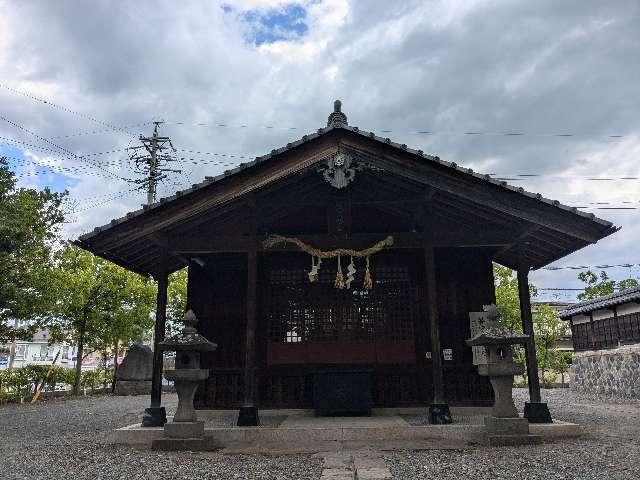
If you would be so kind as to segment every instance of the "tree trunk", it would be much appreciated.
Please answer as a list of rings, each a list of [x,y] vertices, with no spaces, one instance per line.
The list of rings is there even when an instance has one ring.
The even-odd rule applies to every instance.
[[[108,352],[106,348],[104,349],[103,356],[104,370],[106,374],[107,367],[108,357]],[[106,392],[107,388],[107,382],[106,375],[103,375],[103,392]]]
[[[12,369],[14,364],[16,354],[17,346],[16,338],[15,329],[17,329],[19,325],[18,319],[14,319],[14,330],[12,334],[11,344],[10,349],[7,369]]]
[[[118,366],[119,343],[117,340],[114,344],[114,363],[113,368],[112,381],[111,392],[114,393],[116,385],[117,380],[116,378]]]
[[[78,340],[78,349],[76,357],[76,367],[75,365],[76,377],[74,382],[73,391],[73,395],[79,395],[81,382],[81,370],[83,361],[84,349],[84,343],[86,327],[86,316],[80,324]]]

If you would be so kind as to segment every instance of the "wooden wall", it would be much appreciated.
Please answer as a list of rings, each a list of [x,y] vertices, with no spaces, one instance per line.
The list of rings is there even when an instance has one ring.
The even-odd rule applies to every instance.
[[[192,263],[189,269],[188,303],[200,320],[199,331],[218,345],[218,351],[203,357],[203,365],[212,369],[210,378],[202,384],[197,393],[196,403],[199,408],[235,408],[243,401],[243,371],[246,316],[244,301],[246,289],[246,257],[243,253],[205,256],[205,268]],[[472,362],[471,350],[463,341],[469,337],[468,311],[480,311],[483,305],[495,301],[490,253],[481,249],[457,248],[436,250],[436,266],[442,349],[452,349],[452,360],[443,361],[446,399],[453,405],[489,405],[493,399],[488,379],[479,376]],[[424,258],[420,250],[388,251],[372,262],[376,279],[375,261],[382,266],[385,255],[389,261],[410,264],[415,286],[413,312],[413,348],[415,360],[398,363],[383,360],[370,364],[362,363],[354,353],[346,356],[342,368],[368,368],[373,372],[373,397],[375,405],[385,407],[423,405],[430,403],[432,395],[431,370],[428,320],[424,298]],[[276,265],[297,265],[302,254],[291,253],[289,262],[282,261],[283,254],[260,253],[259,258],[259,294],[257,356],[260,407],[310,408],[312,400],[311,371],[327,368],[328,364],[293,362],[289,364],[274,362],[269,353],[268,274]],[[283,347],[302,348],[300,344],[284,344]],[[368,345],[362,344],[359,348],[366,350]],[[330,260],[324,268],[331,269]]]

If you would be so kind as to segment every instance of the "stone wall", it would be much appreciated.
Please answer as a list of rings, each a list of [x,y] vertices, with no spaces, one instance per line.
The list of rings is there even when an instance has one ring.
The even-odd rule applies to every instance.
[[[575,352],[572,365],[570,371],[570,388],[580,392],[610,395],[623,398],[640,398],[640,344],[606,350]]]

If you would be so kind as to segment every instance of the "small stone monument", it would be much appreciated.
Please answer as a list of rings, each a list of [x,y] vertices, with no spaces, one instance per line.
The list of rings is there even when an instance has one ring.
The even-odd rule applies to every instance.
[[[159,343],[161,350],[176,351],[175,369],[165,371],[164,375],[166,379],[174,382],[178,397],[178,406],[172,421],[165,424],[164,428],[165,438],[154,441],[153,449],[170,449],[175,450],[196,448],[204,450],[204,421],[198,421],[193,401],[196,390],[200,382],[206,379],[209,374],[209,369],[200,369],[200,353],[204,351],[215,351],[217,347],[216,343],[211,342],[198,333],[195,327],[198,321],[193,311],[189,310],[184,316],[183,321],[185,326],[181,332]]]
[[[114,394],[122,396],[133,395],[149,395],[151,391],[151,383],[153,368],[153,352],[148,346],[138,343],[134,343],[129,349],[121,365],[118,366],[116,373],[116,384]]]
[[[490,445],[510,445],[540,443],[542,437],[529,434],[529,423],[526,418],[520,417],[514,403],[512,393],[514,375],[521,375],[525,369],[513,361],[513,345],[525,343],[530,336],[521,333],[510,331],[500,322],[497,309],[495,305],[484,306],[487,319],[477,335],[465,342],[471,347],[484,347],[486,354],[486,363],[478,364],[478,371],[480,375],[489,377],[494,393],[495,399],[491,415],[486,417],[484,421]]]

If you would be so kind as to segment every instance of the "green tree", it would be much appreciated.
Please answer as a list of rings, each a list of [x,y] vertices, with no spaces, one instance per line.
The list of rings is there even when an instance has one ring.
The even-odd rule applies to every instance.
[[[590,270],[579,272],[578,279],[586,284],[585,291],[576,296],[581,301],[593,299],[613,294],[615,291],[639,286],[637,279],[630,278],[617,281],[610,279],[605,271],[601,271],[599,275]]]
[[[181,328],[183,316],[186,310],[187,300],[187,289],[188,271],[186,267],[171,274],[168,279],[167,304],[167,327],[168,333],[176,327]]]
[[[10,171],[6,158],[2,157],[0,161],[0,343],[13,342],[18,338],[29,338],[50,309],[54,296],[48,281],[52,261],[52,250],[64,218],[61,206],[67,192],[56,193],[46,188],[41,191],[24,188],[17,188],[15,175]]]
[[[556,311],[547,304],[539,304],[532,308],[532,318],[535,337],[537,364],[543,376],[543,382],[549,372],[562,373],[562,369],[567,369],[565,354],[554,347],[566,332],[567,324],[559,318]],[[522,329],[517,278],[514,271],[506,267],[494,264],[494,271],[496,302],[502,320],[507,327],[521,333]],[[516,348],[515,361],[525,366],[525,356],[523,348]],[[538,291],[534,284],[529,284],[530,296],[534,298],[538,296]]]
[[[109,349],[114,348],[116,356],[120,344],[140,339],[152,324],[151,314],[155,296],[155,283],[123,269],[75,246],[67,245],[56,254],[56,266],[53,277],[58,298],[55,309],[51,317],[50,328],[55,339],[75,342],[78,346],[74,391],[75,395],[79,392],[82,366],[85,350],[101,352],[106,359]]]
[[[99,322],[95,324],[95,330],[87,340],[87,344],[92,350],[101,352],[106,366],[109,352],[113,353],[114,361],[113,379],[112,384],[115,388],[115,378],[118,366],[117,361],[121,348],[146,337],[153,325],[153,319],[152,315],[155,305],[156,286],[152,280],[132,273],[112,263],[98,260],[105,264],[101,273],[102,281],[111,286],[110,290],[111,298],[111,308],[100,312],[101,317]]]
[[[555,374],[566,371],[566,353],[557,349],[557,342],[566,334],[568,325],[567,322],[560,319],[555,309],[546,304],[538,304],[532,313],[536,348],[537,363],[540,370],[543,383],[549,383],[555,378]]]

